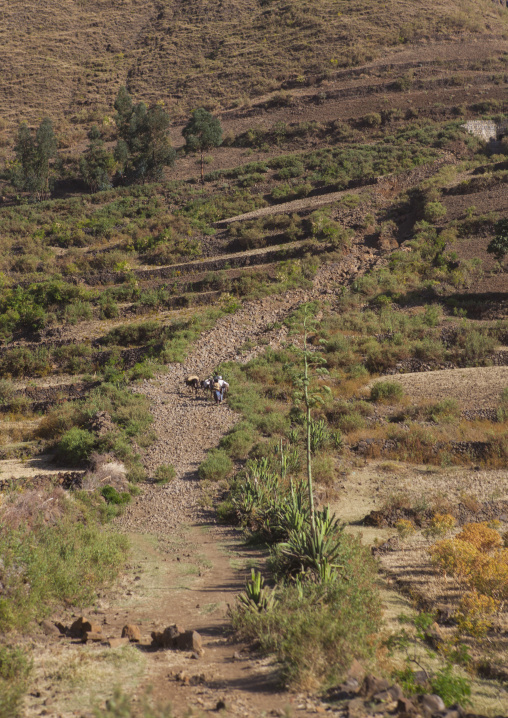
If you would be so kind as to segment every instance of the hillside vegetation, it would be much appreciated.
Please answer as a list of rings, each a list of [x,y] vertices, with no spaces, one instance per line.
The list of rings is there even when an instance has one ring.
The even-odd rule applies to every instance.
[[[126,675],[137,660],[126,693],[154,682],[154,696],[184,715],[205,685],[219,711],[224,683],[212,673],[220,666],[233,686],[255,673],[256,658],[237,659],[234,646],[217,640],[226,630],[273,657],[269,677],[347,714],[334,686],[344,680],[354,659],[396,681],[416,704],[424,693],[439,693],[446,705],[471,700],[481,715],[496,716],[506,698],[508,406],[508,114],[508,9],[487,0],[392,0],[372,6],[361,0],[176,2],[129,0],[43,0],[34,8],[16,0],[3,9],[0,140],[0,625],[0,717],[41,713],[44,692],[59,688],[53,711],[94,710],[84,673],[89,667],[105,701],[116,687],[104,666],[119,654],[40,632],[35,622],[91,605],[103,613],[105,634],[128,619],[159,630],[177,610],[206,637],[197,683],[169,679],[144,634],[141,652],[127,649],[117,661]],[[185,385],[186,377],[220,371],[231,385],[222,407]],[[237,571],[221,528],[203,523],[212,515],[253,549]],[[127,696],[115,695],[103,715],[137,715]],[[258,683],[250,717],[272,708],[273,694]],[[465,129],[467,119],[500,127],[488,142]],[[123,569],[132,589],[119,595],[111,585]],[[200,138],[196,119],[213,123],[210,141]],[[118,527],[133,536],[130,560]],[[140,567],[156,564],[145,588]],[[25,650],[27,632],[41,651]],[[411,612],[394,616],[389,601]],[[192,599],[181,598],[193,576]],[[187,655],[173,665],[188,672]],[[213,606],[231,604],[227,617]],[[75,673],[63,669],[71,655]]]
[[[216,110],[252,102],[258,97],[290,85],[303,86],[325,80],[341,68],[355,67],[384,55],[395,58],[393,51],[420,43],[424,52],[427,39],[502,36],[507,30],[506,15],[489,0],[424,0],[418,3],[392,0],[373,6],[363,0],[321,0],[317,2],[286,3],[281,0],[226,0],[216,3],[202,1],[100,0],[70,0],[64,4],[51,0],[40,0],[35,13],[29,2],[14,0],[3,8],[0,40],[3,48],[0,87],[4,128],[23,118],[32,124],[43,115],[53,116],[69,141],[80,134],[73,128],[90,120],[105,119],[119,86],[126,83],[131,92],[148,103],[162,99],[177,117],[202,104]]]

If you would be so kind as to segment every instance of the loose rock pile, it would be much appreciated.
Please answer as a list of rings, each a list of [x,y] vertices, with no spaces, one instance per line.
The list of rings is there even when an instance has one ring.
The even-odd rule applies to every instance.
[[[39,625],[45,635],[62,638],[66,637],[79,641],[84,644],[91,643],[100,643],[114,648],[133,643],[138,644],[144,642],[140,628],[134,624],[127,624],[123,626],[121,636],[106,636],[102,625],[91,619],[81,616],[74,621],[69,627],[59,622],[55,623],[44,619]],[[203,644],[201,636],[197,631],[185,629],[176,625],[171,625],[161,632],[152,631],[151,636],[152,640],[150,646],[154,650],[163,649],[167,650],[190,651],[196,659],[204,654]]]
[[[427,693],[407,698],[398,684],[391,684],[385,679],[365,674],[362,665],[355,661],[344,683],[329,690],[326,697],[327,702],[336,703],[342,703],[344,711],[343,715],[349,718],[375,718],[381,716],[396,716],[400,718],[487,718],[477,714],[469,713],[457,704],[447,708],[439,695]],[[422,676],[423,682],[427,676]]]

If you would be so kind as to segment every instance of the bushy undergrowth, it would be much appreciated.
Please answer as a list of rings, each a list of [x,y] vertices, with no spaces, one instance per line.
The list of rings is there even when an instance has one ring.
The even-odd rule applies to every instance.
[[[83,399],[67,402],[50,411],[39,424],[38,434],[42,437],[56,443],[57,458],[64,463],[78,465],[87,460],[93,451],[101,453],[112,453],[131,468],[139,464],[139,459],[132,446],[133,439],[143,446],[152,443],[155,437],[150,429],[153,419],[149,411],[149,400],[141,394],[134,394],[127,388],[104,382]],[[110,423],[107,431],[98,436],[89,429],[90,423],[99,413],[105,413]]]
[[[79,606],[88,605],[93,599],[97,588],[113,580],[122,564],[125,556],[127,541],[124,537],[109,531],[99,524],[99,502],[81,502],[78,495],[74,501],[64,495],[58,499],[59,513],[48,518],[44,504],[44,497],[38,497],[37,510],[30,515],[30,522],[18,525],[8,520],[9,499],[3,504],[2,511],[4,520],[0,529],[0,551],[2,558],[0,573],[3,589],[0,599],[0,630],[4,632],[16,628],[25,629],[34,618],[40,619],[49,614],[56,606],[64,601]]]
[[[434,564],[445,573],[455,576],[469,591],[462,598],[458,613],[458,620],[461,628],[472,635],[481,636],[490,628],[492,616],[502,603],[508,599],[508,549],[503,546],[503,539],[496,530],[481,522],[466,524],[454,538],[441,541],[431,547],[430,552]]]
[[[277,589],[277,600],[273,609],[267,612],[243,611],[241,607],[234,609],[232,613],[233,626],[244,640],[257,641],[263,651],[275,654],[281,663],[284,679],[288,684],[310,690],[328,685],[341,679],[355,658],[369,662],[373,659],[376,646],[376,633],[379,629],[380,608],[373,582],[375,572],[370,562],[365,560],[366,552],[358,546],[351,547],[351,556],[355,555],[348,567],[353,569],[353,561],[358,570],[352,581],[340,581],[325,585],[307,583],[302,586],[286,585]]]
[[[291,466],[291,457],[279,452],[261,460],[249,462],[245,471],[237,476],[232,484],[229,497],[219,508],[220,518],[242,524],[250,539],[261,540],[272,546],[270,566],[279,583],[262,601],[253,584],[246,600],[241,600],[231,611],[233,625],[242,639],[256,641],[262,650],[276,655],[282,667],[284,681],[291,685],[312,689],[342,678],[354,658],[372,660],[376,650],[376,636],[380,623],[380,606],[376,586],[376,568],[368,550],[357,539],[344,533],[343,527],[326,509],[318,511],[312,519],[304,484],[285,473]],[[278,463],[284,474],[276,471]],[[258,593],[263,585],[258,582]]]
[[[32,665],[30,660],[22,649],[9,646],[10,645],[0,645],[0,718],[19,718],[22,713],[22,699],[28,687],[28,681],[31,671]]]
[[[214,449],[209,452],[206,459],[201,464],[199,468],[199,475],[202,480],[213,481],[219,481],[228,477],[232,470],[233,466],[232,461],[224,451],[220,449]]]

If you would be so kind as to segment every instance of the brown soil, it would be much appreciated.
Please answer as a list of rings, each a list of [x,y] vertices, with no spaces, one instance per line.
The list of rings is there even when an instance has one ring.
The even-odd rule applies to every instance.
[[[498,408],[501,393],[508,385],[508,367],[502,366],[484,367],[438,370],[430,372],[411,373],[394,376],[393,380],[401,384],[412,402],[416,404],[435,402],[448,398],[456,399],[463,409]]]

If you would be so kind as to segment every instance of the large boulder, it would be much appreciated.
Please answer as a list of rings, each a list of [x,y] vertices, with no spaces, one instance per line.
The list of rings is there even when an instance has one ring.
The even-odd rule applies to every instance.
[[[152,632],[152,647],[156,649],[167,649],[187,651],[191,651],[201,655],[203,651],[202,640],[200,634],[196,631],[190,630],[186,630],[174,624],[168,627],[162,632]]]
[[[128,624],[123,627],[122,632],[122,638],[128,638],[129,641],[134,642],[141,642],[141,633],[139,627],[133,624]]]
[[[80,617],[72,623],[69,629],[69,636],[73,638],[82,639],[86,638],[86,634],[102,634],[102,626],[99,624],[89,620],[84,617]]]

